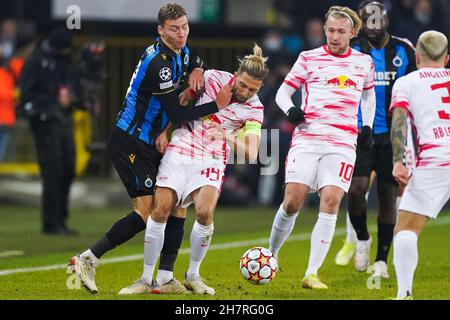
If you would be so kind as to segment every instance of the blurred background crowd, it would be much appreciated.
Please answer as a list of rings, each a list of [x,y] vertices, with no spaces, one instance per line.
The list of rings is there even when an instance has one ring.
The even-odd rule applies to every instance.
[[[100,193],[108,189],[111,179],[117,179],[105,151],[105,143],[109,131],[119,110],[135,66],[142,52],[156,37],[156,12],[165,1],[139,1],[149,12],[130,7],[127,1],[2,0],[0,15],[0,202],[17,201],[17,195],[23,193],[28,199],[34,191],[31,187],[39,178],[36,151],[32,138],[26,107],[21,104],[21,93],[18,89],[24,63],[36,49],[40,49],[55,29],[65,25],[70,13],[69,6],[73,3],[79,5],[81,16],[81,28],[73,33],[69,58],[75,67],[74,74],[78,89],[72,102],[73,106],[72,118],[74,126],[77,180],[81,185],[73,191],[81,196],[85,189]],[[297,0],[178,0],[188,10],[190,21],[190,45],[211,67],[233,72],[237,63],[236,57],[248,53],[255,41],[262,46],[264,54],[269,57],[270,74],[259,96],[265,107],[265,120],[262,128],[269,130],[264,143],[279,167],[277,175],[260,176],[261,165],[234,165],[228,167],[220,201],[221,205],[277,205],[283,200],[284,160],[288,151],[293,127],[275,103],[276,91],[301,51],[324,45],[323,18],[330,5],[344,5],[356,9],[359,1]],[[441,31],[450,36],[450,0],[381,0],[388,9],[390,20],[389,33],[406,38],[415,43],[423,31],[433,29]],[[297,94],[294,101],[301,104],[301,95]],[[278,147],[271,150],[273,138]],[[124,195],[121,184],[117,181],[117,186]],[[311,197],[311,205],[317,200]]]

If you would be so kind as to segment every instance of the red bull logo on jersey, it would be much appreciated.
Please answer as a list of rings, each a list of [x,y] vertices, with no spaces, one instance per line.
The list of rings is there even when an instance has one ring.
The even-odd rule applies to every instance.
[[[333,86],[337,87],[341,89],[351,88],[356,89],[357,87],[357,83],[351,79],[346,76],[342,75],[337,76],[337,77],[327,80],[327,84]]]
[[[213,115],[210,115],[202,117],[202,119],[206,121],[215,122],[219,124],[223,123],[222,122],[216,115],[212,114]]]

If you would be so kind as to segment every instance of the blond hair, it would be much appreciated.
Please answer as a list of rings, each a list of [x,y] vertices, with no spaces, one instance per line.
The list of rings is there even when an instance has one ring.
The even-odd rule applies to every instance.
[[[330,16],[340,18],[346,18],[350,20],[351,24],[351,26],[355,34],[355,38],[357,36],[362,26],[362,22],[357,13],[351,9],[347,7],[337,6],[331,6],[325,16],[325,21],[327,21]]]
[[[427,31],[421,34],[417,43],[417,53],[422,57],[428,59],[432,61],[438,61],[444,57],[447,53],[448,49],[448,40],[446,36],[442,33],[437,31],[431,30],[432,31]]]
[[[268,74],[269,71],[267,67],[266,63],[268,59],[267,57],[263,57],[262,49],[255,43],[253,49],[253,55],[247,55],[242,59],[238,57],[239,63],[239,67],[237,73],[241,74],[245,72],[252,77],[258,80],[264,80]]]

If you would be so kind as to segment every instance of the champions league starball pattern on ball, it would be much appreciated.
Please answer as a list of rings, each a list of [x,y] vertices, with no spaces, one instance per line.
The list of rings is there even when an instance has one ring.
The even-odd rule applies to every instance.
[[[270,283],[276,275],[278,270],[278,263],[277,258],[273,255],[271,251],[265,248],[261,247],[255,247],[246,251],[242,257],[240,261],[240,268],[242,276],[251,283],[257,285],[262,285]]]

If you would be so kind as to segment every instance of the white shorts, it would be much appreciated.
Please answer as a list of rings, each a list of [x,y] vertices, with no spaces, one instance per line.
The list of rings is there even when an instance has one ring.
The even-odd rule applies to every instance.
[[[317,150],[308,150],[299,146],[294,146],[289,151],[286,161],[286,176],[285,183],[299,183],[307,185],[311,188],[311,192],[319,191],[325,186],[331,185],[336,186],[347,192],[350,186],[353,173],[356,156],[355,151],[349,148],[335,148],[328,150],[321,151]]]
[[[430,168],[416,167],[414,170],[409,182],[406,187],[399,206],[399,210],[415,213],[435,219],[438,215],[442,208],[450,198],[450,168]]]
[[[220,192],[221,187],[224,177],[225,166],[222,161],[214,160],[207,161],[193,160],[187,157],[174,152],[166,152],[163,157],[160,164],[156,181],[156,186],[169,188],[174,190],[177,195],[177,205],[187,208],[193,201],[191,193],[201,187],[208,185],[215,187]]]

